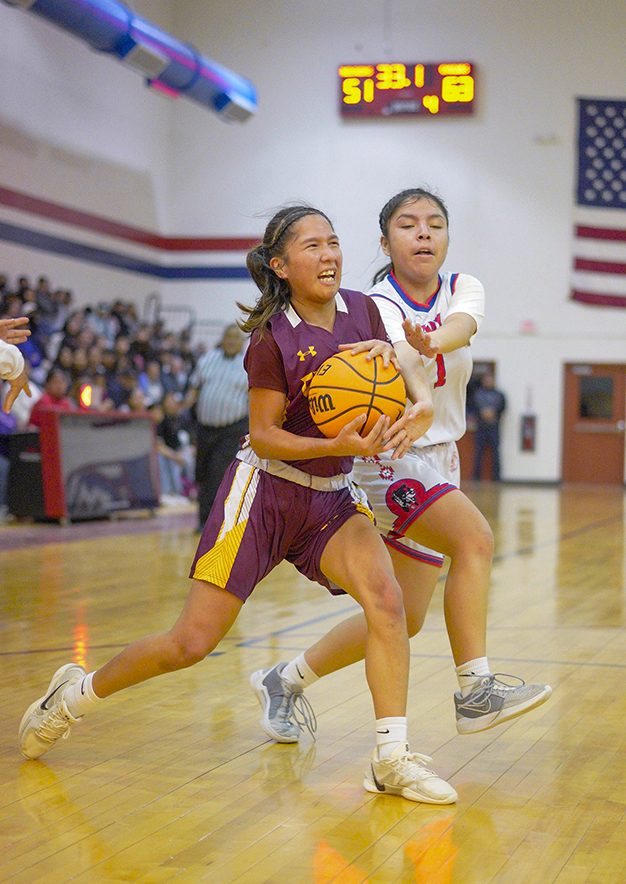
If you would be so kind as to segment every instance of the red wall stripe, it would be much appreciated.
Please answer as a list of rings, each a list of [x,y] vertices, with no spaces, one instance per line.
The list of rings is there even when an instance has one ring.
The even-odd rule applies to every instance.
[[[12,208],[52,220],[167,251],[241,251],[250,249],[259,243],[261,238],[246,237],[242,238],[172,237],[164,236],[99,216],[3,187],[0,187],[0,204]]]

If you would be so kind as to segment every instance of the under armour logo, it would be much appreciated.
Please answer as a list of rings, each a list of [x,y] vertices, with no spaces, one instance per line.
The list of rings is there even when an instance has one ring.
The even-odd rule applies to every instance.
[[[304,361],[307,356],[313,356],[317,355],[317,354],[313,346],[309,346],[308,351],[304,352],[299,350],[297,354],[300,360],[300,361]]]

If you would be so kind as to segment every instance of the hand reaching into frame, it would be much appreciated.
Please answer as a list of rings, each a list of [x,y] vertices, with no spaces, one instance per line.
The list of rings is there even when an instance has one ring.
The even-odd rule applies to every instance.
[[[0,319],[0,340],[10,344],[16,345],[22,343],[32,334],[26,327],[29,321],[27,316],[10,319]]]

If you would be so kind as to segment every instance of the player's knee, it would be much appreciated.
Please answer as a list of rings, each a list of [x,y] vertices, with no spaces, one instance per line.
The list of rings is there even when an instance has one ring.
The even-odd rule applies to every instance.
[[[372,581],[365,595],[364,609],[370,628],[377,628],[381,626],[390,627],[405,623],[405,613],[402,592],[396,580],[391,575],[383,574]]]
[[[494,540],[493,533],[487,521],[482,514],[478,514],[471,525],[465,526],[457,539],[452,552],[452,557],[468,556],[474,559],[478,558],[486,562],[491,562],[494,550]]]
[[[494,538],[493,533],[489,524],[485,518],[481,517],[480,523],[476,527],[473,533],[472,539],[473,543],[473,547],[477,555],[484,559],[489,561],[493,558],[494,546]]]
[[[169,661],[170,667],[173,670],[188,668],[202,661],[213,649],[208,643],[206,637],[196,633],[176,636],[171,636]]]

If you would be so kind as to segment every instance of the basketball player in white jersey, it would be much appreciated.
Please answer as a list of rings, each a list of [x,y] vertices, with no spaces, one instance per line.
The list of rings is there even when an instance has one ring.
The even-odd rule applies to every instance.
[[[418,428],[409,422],[400,449],[411,448],[402,459],[397,459],[400,450],[354,460],[354,478],[367,494],[403,592],[409,636],[420,630],[446,554],[451,562],[444,593],[444,611],[459,687],[454,696],[457,731],[464,734],[485,730],[517,716],[547,701],[552,688],[513,677],[514,685],[500,681],[491,671],[486,652],[486,611],[494,539],[485,517],[459,489],[460,473],[456,442],[465,432],[465,390],[473,368],[469,345],[484,315],[484,288],[478,280],[465,274],[440,273],[448,248],[448,213],[443,200],[422,188],[397,193],[380,213],[381,245],[391,263],[376,275],[370,295],[376,302],[406,379],[425,366],[432,388],[435,417],[430,429],[422,436]],[[254,673],[250,680],[263,709],[262,728],[278,742],[296,742],[301,731],[293,712],[299,694],[320,677],[364,658],[366,623],[360,613],[344,621],[292,662]]]

